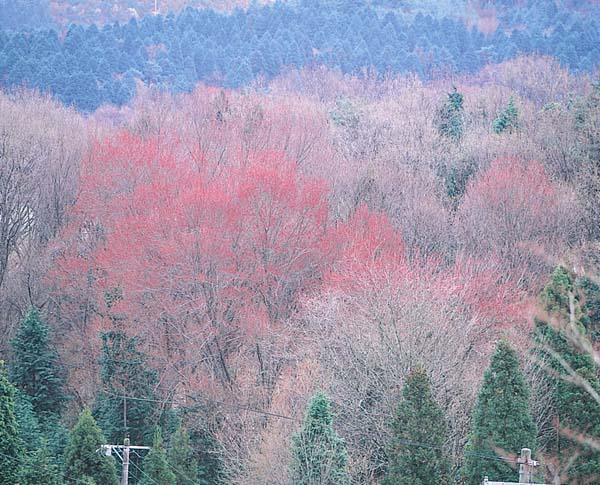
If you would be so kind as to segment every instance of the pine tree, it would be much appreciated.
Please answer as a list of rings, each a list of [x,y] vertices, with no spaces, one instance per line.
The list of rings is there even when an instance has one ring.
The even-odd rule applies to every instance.
[[[61,484],[57,457],[52,454],[47,439],[42,431],[32,405],[28,396],[17,390],[15,402],[15,412],[20,436],[25,450],[24,461],[21,467],[20,480],[20,485],[34,485],[41,484],[56,485]]]
[[[393,437],[388,451],[389,459],[389,469],[383,484],[388,485],[424,485],[435,483],[440,485],[449,483],[449,462],[442,448],[447,438],[447,427],[443,412],[433,398],[427,373],[422,367],[418,367],[407,377],[402,392],[403,398],[398,406],[393,424]]]
[[[142,466],[143,471],[140,485],[152,485],[156,484],[167,485],[177,485],[177,479],[169,465],[163,443],[160,429],[158,427],[154,434],[152,448],[144,458]]]
[[[191,446],[189,433],[181,424],[173,435],[172,434],[168,456],[168,461],[174,471],[176,479],[175,483],[178,485],[186,485],[192,483],[198,483],[198,463],[194,456],[194,452]]]
[[[15,412],[15,388],[7,378],[4,362],[0,360],[0,485],[13,485],[18,482],[18,475],[19,469],[22,463],[21,459],[23,448],[19,433],[17,420]]]
[[[464,98],[462,94],[457,89],[454,85],[452,92],[447,93],[447,98],[439,113],[439,124],[438,128],[441,135],[446,137],[456,142],[460,140],[463,134],[463,114],[464,110],[463,106]]]
[[[160,420],[157,414],[159,410],[156,404],[158,399],[154,389],[158,381],[157,374],[148,364],[146,355],[137,349],[139,341],[136,337],[130,338],[120,331],[110,331],[101,335],[102,341],[101,379],[103,391],[98,397],[96,404],[96,413],[99,423],[110,442],[121,443],[125,436],[130,436],[131,442],[139,445],[151,443],[155,424]],[[127,412],[125,421],[123,411],[126,407]]]
[[[303,425],[299,432],[292,437],[292,483],[296,485],[341,485],[350,483],[350,476],[347,470],[348,458],[344,442],[335,432],[332,428],[332,417],[329,400],[322,392],[318,392],[310,401]]]
[[[592,477],[600,476],[600,453],[582,445],[564,435],[564,429],[598,440],[600,436],[600,404],[580,385],[566,381],[563,377],[570,377],[560,360],[564,361],[576,374],[586,380],[596,392],[600,392],[600,384],[593,361],[589,354],[581,352],[574,341],[581,340],[589,342],[589,330],[582,322],[589,321],[589,315],[582,309],[579,293],[585,290],[562,266],[554,270],[551,283],[542,291],[541,300],[545,312],[551,317],[553,325],[541,320],[536,320],[536,340],[538,344],[538,355],[547,379],[553,390],[553,437],[545,445],[545,452],[555,457],[560,465],[565,466],[573,457],[578,456],[575,462],[570,465],[566,471],[571,481],[584,481]],[[588,304],[583,307],[589,310]]]
[[[61,479],[58,467],[54,462],[54,457],[50,454],[47,442],[44,438],[39,447],[26,457],[20,475],[20,485],[60,485],[63,483]]]
[[[499,113],[497,118],[493,121],[492,126],[494,133],[500,134],[506,131],[512,133],[518,130],[519,126],[519,112],[514,102],[514,99],[511,97],[507,106],[501,113]]]
[[[498,450],[516,457],[522,448],[526,447],[535,451],[537,431],[529,408],[529,389],[522,374],[516,353],[506,341],[499,341],[489,367],[485,373],[483,382],[474,411],[470,436],[465,452],[465,474],[468,484],[479,485],[485,476],[494,481],[514,481],[516,471],[503,460],[481,459],[481,455],[498,456]]]
[[[17,387],[29,397],[34,411],[38,416],[42,424],[59,416],[67,398],[64,393],[64,379],[60,370],[58,354],[55,349],[51,348],[49,341],[49,329],[41,320],[37,310],[33,307],[27,314],[21,324],[12,342],[14,353],[14,358],[10,363],[10,377]]]
[[[43,439],[43,434],[37,416],[34,411],[29,397],[23,393],[17,390],[15,394],[15,414],[17,421],[20,436],[27,452],[32,452],[40,447]]]
[[[224,468],[222,461],[218,442],[215,435],[215,429],[218,419],[218,414],[215,408],[200,396],[189,396],[198,404],[185,410],[185,419],[189,426],[190,443],[192,448],[194,458],[198,464],[197,469],[198,485],[218,485],[227,483]]]
[[[85,408],[80,415],[77,423],[71,432],[71,439],[65,455],[65,474],[66,482],[78,484],[85,483],[93,483],[97,485],[117,485],[118,481],[115,463],[113,458],[96,451],[106,442],[89,409]]]

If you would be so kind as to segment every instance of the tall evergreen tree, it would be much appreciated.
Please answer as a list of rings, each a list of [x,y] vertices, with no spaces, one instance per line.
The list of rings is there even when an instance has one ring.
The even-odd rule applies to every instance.
[[[66,396],[64,392],[64,379],[60,368],[58,355],[55,349],[51,347],[49,340],[49,328],[41,321],[39,312],[33,307],[27,314],[21,324],[12,342],[14,357],[9,366],[11,380],[15,383],[16,387],[28,396],[35,412],[43,424],[48,420],[58,417],[66,401]]]
[[[516,353],[506,341],[499,341],[489,367],[485,373],[483,382],[474,411],[470,436],[465,453],[465,465],[464,472],[468,484],[480,485],[485,475],[495,481],[514,481],[516,471],[503,460],[482,459],[480,455],[498,456],[498,449],[515,457],[519,454],[521,448],[526,447],[535,451],[537,430],[529,408],[529,389],[522,374]]]
[[[576,461],[565,470],[571,481],[584,482],[592,477],[600,477],[600,453],[566,437],[564,429],[596,440],[600,439],[600,404],[580,385],[573,383],[565,364],[578,376],[584,379],[596,392],[600,392],[600,382],[591,356],[580,350],[577,341],[590,342],[589,333],[584,324],[590,317],[581,309],[580,292],[586,289],[577,283],[564,267],[559,267],[554,270],[550,284],[542,291],[541,300],[544,310],[551,318],[553,324],[537,319],[535,331],[538,345],[538,355],[547,379],[553,390],[553,436],[545,445],[545,452],[555,457],[564,468],[568,465],[573,457],[577,456]]]
[[[164,448],[160,429],[158,427],[155,431],[151,450],[147,454],[143,461],[142,467],[143,473],[140,481],[140,485],[153,485],[157,484],[164,485],[175,485],[178,483],[175,475],[171,469],[167,460],[166,452]],[[186,483],[195,483],[187,481]]]
[[[463,106],[464,98],[462,94],[457,89],[454,85],[452,92],[447,93],[447,98],[439,113],[439,123],[438,127],[440,134],[454,141],[459,141],[463,134],[463,114],[464,110]]]
[[[18,482],[19,476],[19,469],[22,464],[22,455],[23,447],[19,434],[17,420],[15,412],[15,388],[7,378],[4,362],[0,360],[0,485],[13,485]]]
[[[49,448],[45,439],[43,439],[39,447],[26,457],[20,473],[20,485],[62,485],[63,481],[61,480],[58,467],[54,462],[54,458],[50,453]]]
[[[424,485],[435,483],[440,485],[449,483],[450,471],[450,464],[442,448],[447,438],[447,427],[443,412],[433,398],[428,377],[425,368],[417,367],[406,379],[402,392],[403,398],[398,406],[393,424],[393,436],[388,450],[389,460],[389,468],[383,484],[388,485]]]
[[[78,485],[92,483],[96,485],[117,485],[118,481],[116,468],[114,459],[96,451],[106,442],[89,409],[85,408],[80,415],[77,423],[71,432],[71,439],[65,455],[65,478],[67,483]]]
[[[137,349],[139,341],[136,337],[130,338],[121,331],[109,331],[101,335],[102,341],[101,377],[103,392],[101,392],[96,403],[98,422],[109,441],[120,443],[128,434],[133,444],[151,444],[154,428],[161,418],[158,416],[159,408],[156,404],[158,399],[154,389],[158,381],[157,374],[148,364],[146,355]]]
[[[185,485],[199,482],[198,475],[198,462],[194,456],[194,452],[191,446],[190,440],[190,436],[186,428],[180,425],[175,433],[171,436],[170,446],[168,454],[168,461],[172,468],[176,478],[175,485]]]
[[[348,458],[344,442],[335,432],[332,428],[332,416],[329,400],[322,392],[318,392],[311,400],[308,407],[302,428],[292,438],[292,483],[296,485],[341,485],[350,483],[350,476],[347,470]]]
[[[15,411],[19,430],[19,434],[26,452],[23,463],[21,466],[20,481],[21,485],[35,485],[39,484],[56,485],[61,484],[60,479],[58,463],[58,457],[53,455],[47,439],[41,428],[28,396],[17,390],[15,404]]]
[[[217,410],[200,396],[189,396],[196,401],[196,405],[185,410],[186,415],[185,418],[189,425],[190,444],[192,448],[194,458],[198,464],[197,469],[198,485],[219,485],[227,482],[219,448],[219,444],[215,435],[215,431],[219,417]]]

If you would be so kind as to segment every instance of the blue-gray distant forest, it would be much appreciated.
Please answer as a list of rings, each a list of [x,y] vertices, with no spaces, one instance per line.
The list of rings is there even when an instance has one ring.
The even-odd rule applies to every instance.
[[[553,0],[499,1],[498,29],[486,35],[457,16],[445,16],[449,11],[404,14],[395,1],[327,0],[307,0],[241,9],[226,13],[189,8],[177,14],[146,16],[123,24],[113,23],[87,26],[69,25],[59,30],[36,27],[43,24],[36,2],[22,2],[22,9],[17,9],[11,0],[4,0],[0,12],[0,84],[8,88],[23,85],[53,93],[63,102],[85,111],[92,111],[104,103],[123,104],[135,93],[135,78],[173,92],[190,91],[198,81],[233,88],[245,86],[258,77],[272,78],[287,69],[322,64],[349,74],[372,68],[379,75],[413,72],[426,79],[459,73],[472,73],[489,63],[496,63],[525,54],[552,55],[574,71],[591,71],[600,64],[600,4],[580,2],[558,4]]]
[[[118,485],[126,476],[130,485],[481,485],[484,479],[513,483],[519,479],[517,456],[527,447],[538,465],[528,464],[531,483],[596,484],[600,471],[600,0],[159,0],[0,0],[0,485]],[[129,468],[122,466],[127,440],[132,445]]]

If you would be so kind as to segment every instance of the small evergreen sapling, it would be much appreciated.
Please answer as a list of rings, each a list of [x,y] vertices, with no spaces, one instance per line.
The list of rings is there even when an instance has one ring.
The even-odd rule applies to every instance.
[[[347,470],[348,458],[344,442],[335,432],[332,428],[332,417],[329,400],[322,392],[318,392],[311,400],[308,407],[302,428],[292,438],[292,484],[297,485],[342,485],[350,483],[350,476]]]
[[[168,463],[167,458],[162,439],[161,430],[157,428],[154,434],[152,447],[144,459],[142,466],[143,473],[140,481],[140,485],[153,485],[157,484],[166,485],[176,485],[177,481],[176,477]]]
[[[504,110],[498,114],[498,117],[493,121],[492,126],[494,133],[499,134],[506,132],[513,133],[519,129],[519,112],[514,102],[514,99],[511,97],[508,104]]]
[[[439,113],[439,120],[438,129],[441,135],[457,142],[462,138],[464,127],[463,114],[464,110],[463,106],[464,98],[462,94],[457,89],[454,85],[452,92],[447,93],[447,98]]]
[[[116,468],[114,459],[96,451],[106,442],[89,409],[85,408],[80,415],[77,423],[71,432],[71,438],[65,454],[65,473],[66,483],[93,483],[97,485],[117,485],[118,481]]]
[[[181,424],[173,435],[172,434],[168,456],[168,461],[174,471],[176,479],[176,485],[186,485],[190,483],[198,483],[198,462],[194,456],[194,451],[191,446],[189,433]]]

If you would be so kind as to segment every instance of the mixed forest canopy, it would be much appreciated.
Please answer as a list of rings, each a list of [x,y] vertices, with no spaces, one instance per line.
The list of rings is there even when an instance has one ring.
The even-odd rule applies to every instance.
[[[0,34],[0,84],[7,88],[23,85],[53,94],[64,103],[90,112],[107,103],[121,105],[130,100],[136,89],[136,79],[175,93],[189,91],[199,82],[234,88],[247,86],[254,81],[271,79],[287,70],[322,65],[353,75],[369,69],[381,77],[389,74],[414,73],[425,79],[477,72],[484,66],[529,54],[554,56],[565,66],[576,72],[592,72],[600,63],[600,5],[590,2],[556,4],[553,0],[518,2],[518,8],[508,2],[499,2],[493,13],[493,28],[479,23],[490,4],[475,5],[471,19],[457,17],[442,1],[438,10],[410,8],[393,7],[394,3],[347,0],[302,0],[298,2],[279,2],[226,12],[188,8],[176,14],[136,17],[127,22],[42,28],[32,28],[13,23],[23,11],[16,5],[0,8],[8,16]],[[37,6],[31,3],[29,19],[36,19]]]
[[[18,1],[23,17],[11,17],[0,34],[0,250],[0,424],[0,485],[118,484],[121,465],[117,456],[96,452],[104,445],[130,443],[152,449],[131,454],[128,483],[146,485],[430,484],[477,485],[484,480],[517,481],[516,458],[523,447],[533,450],[537,482],[589,484],[600,475],[600,84],[598,72],[597,2],[367,1],[230,2],[219,11],[186,9],[201,2],[172,1],[173,14],[151,15],[152,2],[114,2],[111,12],[93,1]],[[140,8],[131,21],[119,8]],[[0,16],[11,10],[0,0]]]

